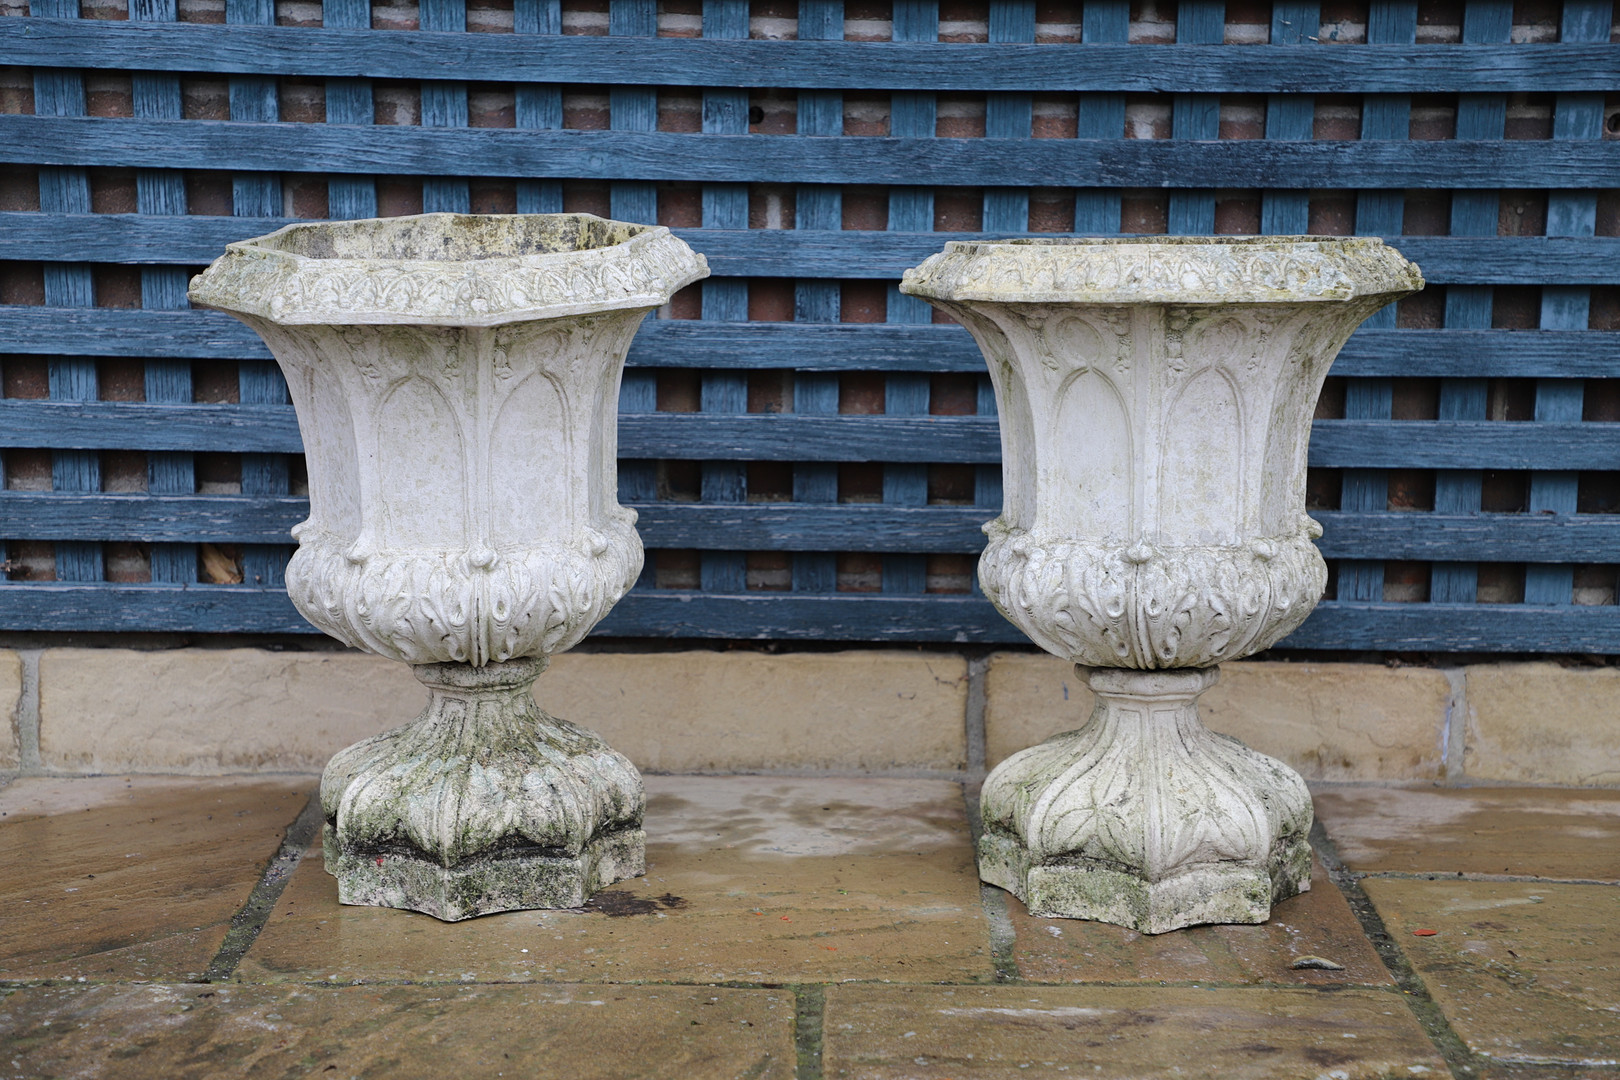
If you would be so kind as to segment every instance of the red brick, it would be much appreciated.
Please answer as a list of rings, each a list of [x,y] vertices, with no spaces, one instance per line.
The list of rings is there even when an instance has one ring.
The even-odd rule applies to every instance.
[[[137,208],[135,174],[133,169],[96,168],[88,170],[91,190],[91,209],[93,213],[135,213]]]
[[[119,73],[94,73],[85,75],[86,113],[95,117],[133,117],[133,104],[132,81],[130,75]]]
[[[669,305],[669,317],[677,319],[697,319],[701,317],[701,282],[686,287],[675,294]]]
[[[311,178],[287,173],[283,178],[284,187],[291,193],[293,215],[302,218],[324,219],[329,216],[329,192],[326,178]]]
[[[964,464],[932,464],[927,467],[926,486],[926,497],[928,505],[970,505],[974,502],[976,487],[976,466]]]
[[[983,191],[977,188],[936,188],[934,211],[934,230],[944,232],[976,232],[982,229]]]
[[[654,556],[656,562],[655,579],[657,588],[676,589],[697,589],[700,585],[700,563],[697,551],[679,549],[661,549]]]
[[[750,590],[777,591],[789,591],[791,587],[791,558],[788,552],[748,552],[745,557],[745,587]]]
[[[882,561],[880,556],[866,553],[840,553],[836,560],[836,588],[838,592],[881,592],[881,575]]]
[[[1540,286],[1528,285],[1495,286],[1493,290],[1492,327],[1499,329],[1537,329],[1540,325],[1541,291]]]
[[[749,501],[772,502],[790,501],[792,497],[793,465],[788,462],[748,462],[747,467],[747,488]],[[750,411],[761,411],[754,409],[750,400]]]
[[[1122,194],[1122,233],[1165,234],[1168,226],[1168,195],[1157,191],[1146,192],[1128,191]]]
[[[382,217],[415,215],[423,212],[423,203],[421,182],[419,178],[376,180],[378,215]]]
[[[475,90],[470,88],[468,98],[468,126],[474,128],[508,129],[515,127],[515,93],[510,86],[481,86]]]
[[[0,262],[0,304],[43,304],[44,300],[42,264],[37,262]],[[23,361],[8,358],[6,362],[7,366]]]
[[[232,187],[230,175],[220,172],[192,171],[188,170],[185,175],[188,212],[194,215],[229,216],[232,212]]]
[[[749,227],[760,229],[794,228],[796,211],[796,186],[783,184],[750,184],[749,197]]]
[[[1403,220],[1403,235],[1448,235],[1450,231],[1451,195],[1446,191],[1414,191],[1407,192]]]
[[[970,592],[976,570],[976,560],[973,556],[958,554],[931,554],[926,557],[925,568],[925,591],[929,593],[962,594]]]
[[[182,101],[182,118],[202,120],[229,120],[229,88],[227,79],[212,77],[181,77]]]
[[[1313,193],[1309,201],[1308,232],[1312,235],[1352,235],[1355,230],[1356,200],[1354,194],[1342,193]]]
[[[1438,329],[1444,326],[1445,291],[1443,286],[1431,286],[1414,296],[1399,301],[1397,307],[1397,326],[1404,329]]]
[[[700,187],[670,185],[661,187],[658,193],[658,224],[673,228],[696,228],[702,226],[702,195]]]
[[[978,376],[973,373],[937,373],[930,376],[930,413],[934,415],[977,415]]]
[[[692,413],[701,411],[701,378],[698,371],[687,369],[665,369],[657,371],[656,409],[661,412]]]
[[[0,366],[0,380],[3,384],[3,397],[8,398],[31,399],[49,398],[48,363],[43,357],[7,356]]]
[[[857,323],[866,322],[872,323],[883,322],[886,316],[887,285],[884,281],[858,280],[840,283],[841,298],[840,321]]]
[[[703,107],[702,96],[678,89],[661,91],[658,98],[658,117],[657,126],[659,131],[682,133],[698,133],[702,131]]]
[[[1257,193],[1243,192],[1219,192],[1216,198],[1214,233],[1222,235],[1255,235],[1261,232],[1261,198]]]
[[[792,321],[795,313],[794,283],[787,279],[770,279],[756,278],[749,281],[748,318],[752,321]]]
[[[887,228],[888,216],[888,189],[858,188],[845,188],[842,197],[841,215],[842,229],[881,231]]]
[[[884,413],[886,394],[885,374],[879,372],[850,372],[839,375],[839,413],[851,415],[877,415]]]
[[[192,365],[193,400],[200,403],[218,404],[239,403],[238,367],[235,363],[215,361],[196,361]]]
[[[92,270],[96,306],[104,308],[139,308],[141,304],[141,285],[139,268],[134,266],[111,264],[96,264]]]
[[[488,179],[482,180],[475,179],[470,182],[470,206],[473,213],[490,214],[511,214],[517,212],[517,199],[516,182],[507,180]]]

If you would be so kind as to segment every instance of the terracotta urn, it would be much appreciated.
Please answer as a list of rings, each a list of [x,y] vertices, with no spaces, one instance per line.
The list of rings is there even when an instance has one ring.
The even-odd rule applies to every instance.
[[[635,582],[643,561],[633,513],[615,501],[618,387],[626,351],[643,317],[708,270],[703,258],[664,229],[582,215],[426,216],[295,225],[235,245],[191,283],[190,299],[242,319],[265,340],[287,378],[309,465],[310,517],[293,531],[300,544],[286,571],[287,594],[305,619],[342,642],[408,664],[429,690],[429,705],[415,720],[335,754],[322,780],[326,862],[344,903],[410,908],[450,921],[507,909],[578,906],[597,889],[644,870],[643,787],[635,767],[592,732],[540,712],[530,690],[551,656],[577,644]]]
[[[986,357],[1000,414],[1005,500],[978,565],[982,589],[1002,614],[1045,650],[1071,661],[1096,698],[1086,725],[1013,755],[995,768],[982,787],[981,878],[1014,893],[1036,914],[1104,920],[1153,934],[1196,923],[1265,921],[1273,903],[1310,887],[1312,802],[1301,778],[1285,765],[1203,727],[1195,701],[1218,678],[1218,664],[1269,648],[1301,624],[1324,591],[1327,569],[1313,542],[1321,530],[1305,513],[1307,446],[1315,403],[1335,354],[1364,318],[1424,285],[1416,267],[1375,238],[1270,237],[1022,240],[954,243],[905,274],[901,291],[926,298],[965,325]]]

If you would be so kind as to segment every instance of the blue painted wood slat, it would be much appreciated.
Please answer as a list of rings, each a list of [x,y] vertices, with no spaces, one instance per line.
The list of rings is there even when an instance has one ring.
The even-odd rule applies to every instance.
[[[672,591],[634,592],[620,601],[595,631],[596,636],[666,637],[982,643],[1023,643],[1022,633],[1001,618],[986,600],[966,596],[714,595]],[[1286,643],[1295,648],[1337,648],[1464,653],[1582,651],[1596,641],[1620,645],[1620,607],[1572,608],[1508,604],[1464,605],[1325,602]],[[48,620],[52,625],[86,631],[240,632],[304,634],[317,633],[294,610],[284,591],[243,586],[184,588],[178,586],[49,583],[0,589],[0,629],[27,629]]]
[[[836,90],[800,90],[797,101],[797,134],[813,137],[836,137],[844,134],[844,105],[842,93]],[[833,185],[799,185],[795,192],[795,229],[836,232],[842,229],[842,190]],[[801,277],[795,281],[795,322],[837,324],[841,318],[841,285],[836,281]],[[801,371],[794,379],[794,413],[804,415],[832,415],[838,413],[839,385],[836,373]],[[792,496],[796,503],[825,504],[838,502],[838,467],[822,462],[800,462],[793,465]],[[827,551],[795,551],[791,557],[790,579],[793,592],[835,592],[837,556]],[[844,36],[844,8],[842,0],[800,0],[798,25],[800,40],[842,41]]]
[[[457,81],[425,81],[420,84],[420,113],[422,126],[426,128],[466,129],[469,123],[467,87],[465,82]],[[423,180],[422,189],[424,212],[468,213],[471,207],[469,181],[459,177],[431,177]],[[466,31],[466,0],[419,0],[420,24],[424,31],[460,33]]]
[[[539,130],[561,130],[563,126],[562,89],[560,85],[541,83],[520,83],[514,87],[515,125],[518,129]],[[514,0],[514,32],[521,35],[543,35],[549,38],[560,37],[562,30],[560,0]],[[517,182],[516,207],[519,213],[559,213],[564,209],[561,179],[524,179]]]
[[[1178,140],[1216,140],[1219,136],[1220,97],[1216,94],[1177,94],[1172,105],[1172,138]],[[1202,187],[1194,189],[1180,189],[1171,191],[1168,209],[1168,233],[1172,235],[1205,235],[1214,233],[1215,200],[1213,191]],[[1177,8],[1176,41],[1183,44],[1220,44],[1224,38],[1225,0],[1185,0]]]
[[[82,116],[87,112],[83,77],[75,70],[42,68],[34,71],[35,113],[40,116]],[[89,174],[79,168],[40,168],[38,179],[41,212],[65,214],[91,213]],[[47,264],[43,269],[44,303],[64,307],[93,307],[95,302],[91,267],[65,262]],[[55,401],[95,401],[100,394],[95,360],[53,356],[48,362],[49,396]],[[52,454],[52,489],[60,491],[100,491],[100,456],[93,452],[69,451]],[[99,544],[65,541],[55,544],[55,575],[61,581],[100,581],[104,576],[104,552]],[[78,19],[78,0],[32,0],[29,13],[36,17]]]
[[[1511,186],[1572,190],[1607,186],[1620,166],[1620,145],[1610,140],[1508,141],[1257,140],[1133,139],[940,140],[929,137],[726,137],[655,131],[652,107],[629,108],[652,91],[620,87],[611,96],[619,123],[646,122],[642,129],[534,131],[494,128],[456,129],[385,125],[355,127],[0,115],[0,162],[30,164],[413,175],[440,176],[449,162],[461,175],[529,178],[559,175],[624,183],[666,180],[693,182],[883,184],[905,185],[927,175],[935,186],[1163,187],[1177,189],[1191,177],[1210,187],[1330,188],[1451,190]]]
[[[1463,95],[1458,102],[1456,137],[1466,139],[1500,139],[1505,135],[1505,95]],[[1496,236],[1498,229],[1499,195],[1490,191],[1461,191],[1453,195],[1450,228],[1452,235]],[[1470,0],[1464,10],[1463,41],[1476,44],[1509,42],[1511,36],[1512,8],[1510,0]],[[1483,470],[1442,470],[1435,477],[1434,510],[1438,513],[1469,513],[1481,510]],[[1492,325],[1493,294],[1490,287],[1459,285],[1447,288],[1445,318],[1447,328],[1486,330]],[[1488,384],[1484,377],[1443,380],[1439,396],[1439,418],[1449,420],[1483,420],[1488,416]],[[1431,566],[1430,601],[1446,603],[1473,603],[1477,598],[1478,566],[1471,562],[1445,562]]]
[[[179,120],[182,116],[182,98],[179,77],[171,74],[137,73],[132,76],[133,113],[144,119]],[[137,207],[140,213],[183,216],[188,212],[184,175],[174,170],[141,170],[136,175]],[[193,394],[191,364],[188,360],[153,357],[144,364],[144,389],[146,401],[191,402]],[[188,309],[186,270],[174,267],[144,267],[141,271],[142,309],[165,311]],[[157,453],[147,455],[148,490],[154,493],[189,495],[195,491],[194,456],[183,452]],[[197,544],[183,541],[154,544],[148,555],[151,581],[182,583],[197,581]],[[176,21],[176,0],[130,0],[130,20],[155,23]]]
[[[743,230],[748,229],[749,193],[745,184],[710,184],[701,189],[704,228]],[[706,135],[747,135],[749,100],[747,90],[705,90],[702,123]],[[700,382],[700,406],[704,413],[736,414],[747,413],[748,375],[735,370],[705,371]],[[748,315],[748,285],[743,279],[708,279],[701,284],[702,321],[746,322]],[[705,503],[741,503],[747,500],[747,465],[741,461],[704,461],[700,473],[701,497]],[[741,592],[746,589],[746,558],[739,552],[707,550],[700,554],[700,586],[704,591]],[[704,37],[747,40],[749,32],[749,0],[704,0],[702,22]]]
[[[1265,138],[1284,140],[1310,140],[1314,133],[1314,96],[1309,94],[1270,95],[1267,104]],[[1320,4],[1314,0],[1278,0],[1273,5],[1270,39],[1273,45],[1301,45],[1315,42],[1320,28]],[[1268,190],[1262,193],[1261,212],[1261,233],[1275,235],[1301,235],[1309,232],[1309,192]]]
[[[1606,45],[1515,44],[1510,47],[1451,44],[1342,46],[1307,52],[1269,45],[1124,45],[1124,36],[1094,36],[1099,5],[1105,10],[1117,0],[1088,2],[1083,40],[1098,44],[1079,65],[1064,48],[1011,44],[901,44],[812,37],[802,16],[799,41],[704,41],[567,35],[538,43],[502,35],[182,24],[158,28],[114,21],[0,20],[0,53],[15,65],[328,78],[460,80],[469,70],[512,82],[749,88],[760,84],[763,70],[774,87],[827,90],[911,90],[1034,93],[1230,93],[1235,94],[1504,93],[1524,90],[1605,92],[1620,80],[1620,58]]]
[[[1089,47],[1083,55],[1089,59],[1100,51],[1096,46],[1128,43],[1129,15],[1129,0],[1087,0],[1083,7],[1082,44]],[[1077,137],[1081,139],[1114,140],[1124,137],[1125,109],[1125,94],[1115,93],[1083,93],[1078,100]],[[1118,189],[1099,189],[1079,188],[1075,196],[1075,231],[1080,234],[1113,235],[1121,230],[1121,197]]]
[[[901,91],[891,94],[890,133],[896,137],[931,141],[937,134],[937,100],[935,94],[918,91]],[[925,232],[934,229],[935,195],[933,188],[906,185],[889,188],[888,229],[898,231]],[[937,0],[896,0],[893,9],[892,37],[895,42],[933,42],[939,37],[939,6]],[[927,462],[885,463],[883,467],[882,500],[887,505],[926,506],[928,482]],[[926,416],[930,410],[930,383],[928,377],[912,373],[890,373],[885,380],[885,416]],[[882,557],[881,588],[884,594],[920,594],[926,591],[926,558],[917,555],[891,554]],[[887,292],[886,322],[893,324],[931,324],[934,309],[920,298],[900,293],[897,283],[891,283]]]
[[[1555,98],[1553,139],[1567,141],[1603,139],[1604,94],[1565,94]],[[1595,232],[1597,193],[1593,191],[1562,191],[1548,193],[1547,235],[1590,236]],[[1577,509],[1579,474],[1571,468],[1531,474],[1528,506],[1533,514],[1570,514]],[[1586,330],[1589,324],[1590,290],[1579,286],[1550,286],[1543,289],[1540,325],[1549,330]],[[1565,0],[1560,39],[1570,43],[1608,42],[1613,10],[1611,0]],[[1534,419],[1539,423],[1568,423],[1581,421],[1584,405],[1584,384],[1578,380],[1542,380],[1537,382]],[[1573,603],[1573,566],[1527,566],[1523,594],[1527,603],[1565,605]]]
[[[328,78],[326,86],[326,123],[344,125],[370,125],[374,123],[375,113],[372,83],[368,78]],[[375,179],[364,176],[334,176],[328,180],[328,211],[331,218],[352,219],[375,217],[378,213]],[[323,25],[328,28],[369,31],[371,26],[370,0],[323,0]]]
[[[1410,133],[1410,99],[1399,95],[1368,95],[1363,99],[1362,140],[1405,143]],[[1373,0],[1369,7],[1367,35],[1370,43],[1410,44],[1416,41],[1417,0]],[[1356,230],[1359,235],[1399,236],[1403,230],[1405,192],[1399,191],[1363,191],[1357,195]],[[1340,506],[1345,511],[1378,511],[1388,508],[1388,479],[1381,470],[1347,469],[1342,476]],[[1337,567],[1337,597],[1352,601],[1382,601],[1385,569],[1382,560],[1343,560]],[[1388,379],[1358,379],[1347,384],[1345,414],[1347,420],[1389,420],[1392,408],[1392,385]],[[1364,325],[1385,330],[1395,327],[1396,308],[1393,304],[1370,317]]]

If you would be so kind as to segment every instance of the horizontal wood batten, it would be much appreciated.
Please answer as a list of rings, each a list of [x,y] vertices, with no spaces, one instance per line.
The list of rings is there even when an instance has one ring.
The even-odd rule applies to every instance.
[[[969,335],[958,326],[863,323],[745,323],[647,319],[632,344],[628,360],[631,367],[761,370],[983,372],[984,359]],[[1353,336],[1333,364],[1335,376],[1607,378],[1620,375],[1620,334],[1605,332],[1474,330],[1363,330]],[[0,305],[0,351],[16,354],[239,360],[271,358],[259,337],[236,319],[216,312]]]
[[[220,255],[227,244],[257,237],[291,223],[296,219],[106,214],[67,215],[32,212],[0,212],[0,260],[57,261],[202,266]],[[705,255],[714,275],[848,279],[894,279],[951,241],[971,241],[1013,237],[1059,237],[1073,234],[840,231],[773,229],[730,230],[676,229],[672,231]],[[1419,264],[1430,284],[1620,284],[1620,237],[1527,237],[1403,236],[1383,238]]]
[[[999,425],[995,417],[759,414],[625,413],[619,417],[619,457],[629,459],[962,463],[992,463],[1000,458]],[[1308,461],[1318,467],[1392,468],[1620,470],[1620,423],[1441,421],[1321,420],[1313,425]],[[85,402],[9,399],[0,401],[0,428],[6,446],[48,449],[110,449],[276,453],[303,452],[291,406]]]
[[[984,547],[983,523],[997,513],[991,508],[950,506],[909,507],[854,504],[824,505],[781,503],[721,504],[655,502],[631,504],[639,514],[637,530],[647,548],[976,554]],[[74,494],[0,491],[0,539],[286,544],[292,527],[309,514],[306,498],[224,495]],[[1364,513],[1313,512],[1326,531],[1317,545],[1327,558],[1355,558],[1373,550],[1388,558],[1442,561],[1593,562],[1611,558],[1620,547],[1620,515],[1443,514],[1412,512]]]
[[[1271,188],[1585,189],[1611,186],[1620,171],[1620,142],[1608,140],[1236,140],[915,138],[697,134],[654,132],[419,127],[35,116],[0,114],[0,162],[36,165],[314,173],[779,183],[912,184],[921,176],[936,186],[1191,187]]]
[[[1246,93],[1395,93],[1518,92],[1530,84],[1542,91],[1607,91],[1620,83],[1620,58],[1600,45],[1559,44],[1469,45],[1352,45],[1313,50],[1267,45],[982,44],[694,39],[444,33],[26,18],[0,21],[0,52],[9,64],[93,69],[396,79],[465,79],[469,70],[511,82],[677,86],[1052,92],[1080,91]]]
[[[726,595],[654,590],[629,593],[594,631],[592,637],[825,640],[1007,644],[1027,641],[983,599],[952,595],[905,597],[846,593],[818,595],[777,593]],[[1301,628],[1277,646],[1286,649],[1372,649],[1448,652],[1620,652],[1620,607],[1367,603],[1324,601]],[[56,629],[86,632],[317,633],[300,618],[283,590],[248,586],[193,586],[43,583],[0,583],[0,630]]]

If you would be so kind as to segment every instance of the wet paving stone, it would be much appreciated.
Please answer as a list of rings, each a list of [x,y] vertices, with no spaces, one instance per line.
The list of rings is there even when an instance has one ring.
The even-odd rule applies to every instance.
[[[1517,788],[1421,789],[1312,784],[1316,811],[1345,864],[1356,871],[1533,876],[1561,879],[1620,881],[1620,790]]]
[[[238,972],[243,980],[356,980],[451,979],[555,982],[610,981],[681,981],[775,983],[876,979],[925,982],[990,980],[994,972],[960,786],[947,781],[815,779],[752,777],[647,777],[648,873],[596,896],[585,910],[502,913],[451,925],[400,910],[342,906],[316,852],[305,858]]]
[[[901,987],[837,986],[827,989],[823,1060],[824,1076],[884,1080],[1069,1076],[1127,1080],[1152,1077],[1288,1080],[1321,1077],[1350,1080],[1448,1076],[1447,1070],[1398,993],[1388,991],[1249,988],[1229,989],[1016,986],[978,987]]]
[[[572,1080],[626,1080],[679,1077],[790,1080],[795,1072],[792,992],[701,987],[457,986],[317,987],[180,985],[31,987],[0,992],[0,1073],[38,1078],[71,1076],[80,1080],[187,1080],[194,1078],[386,1077],[390,1080],[565,1076]]]
[[[104,777],[96,778],[22,778],[0,792],[0,980],[57,978],[177,980],[201,976],[223,941],[230,919],[245,903],[283,837],[314,791],[315,778],[228,777],[224,778]]]
[[[1305,985],[1392,985],[1392,979],[1342,895],[1319,864],[1314,868],[1312,890],[1278,904],[1266,925],[1198,926],[1162,935],[1146,935],[1107,923],[1031,917],[1022,903],[1009,894],[1005,899],[1016,934],[1014,957],[1021,978],[1042,982],[1166,982],[1275,983]]]
[[[1367,878],[1362,883],[1388,928],[1461,1038],[1475,1052],[1505,1062],[1586,1065],[1620,1065],[1620,890],[1602,885]]]

